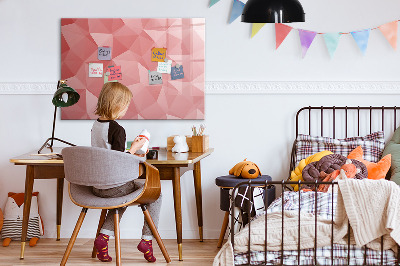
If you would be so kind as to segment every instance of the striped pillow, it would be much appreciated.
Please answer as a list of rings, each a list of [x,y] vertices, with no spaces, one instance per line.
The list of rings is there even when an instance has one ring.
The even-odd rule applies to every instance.
[[[320,151],[327,150],[337,154],[340,154],[347,157],[350,152],[358,146],[361,146],[364,152],[364,159],[371,162],[378,162],[381,158],[385,143],[384,142],[384,135],[383,131],[378,131],[362,137],[354,137],[342,139],[335,139],[327,137],[322,137],[299,134],[296,140],[295,153],[295,160],[296,166],[303,159]]]

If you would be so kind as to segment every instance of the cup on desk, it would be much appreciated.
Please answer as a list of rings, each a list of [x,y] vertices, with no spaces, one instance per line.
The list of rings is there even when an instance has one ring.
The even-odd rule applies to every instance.
[[[157,160],[158,158],[158,150],[154,150],[153,149],[149,150],[149,151],[146,156],[147,159],[151,159],[152,161],[152,159]]]
[[[146,153],[146,158],[149,159],[156,159],[154,160],[158,159],[158,150],[152,149],[151,148],[147,154]],[[127,144],[127,150],[129,150],[133,142],[134,141],[128,141]]]

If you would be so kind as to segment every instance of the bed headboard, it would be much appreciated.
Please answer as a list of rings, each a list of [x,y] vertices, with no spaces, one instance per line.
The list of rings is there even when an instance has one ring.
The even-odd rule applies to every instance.
[[[331,106],[327,107],[321,106],[318,107],[312,106],[300,108],[296,115],[296,137],[300,134],[306,134],[316,136],[322,136],[336,138],[341,138],[361,136],[377,131],[383,131],[386,140],[390,138],[392,134],[399,124],[397,120],[398,116],[396,112],[400,111],[400,107],[393,106],[389,107],[383,106],[379,107],[369,106],[370,107],[352,106]],[[291,157],[290,172],[296,167],[295,162],[295,144],[294,142]]]

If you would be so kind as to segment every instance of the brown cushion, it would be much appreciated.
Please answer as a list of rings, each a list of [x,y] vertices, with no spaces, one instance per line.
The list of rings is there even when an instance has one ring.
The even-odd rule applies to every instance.
[[[324,173],[329,174],[336,170],[340,169],[344,165],[348,159],[344,156],[339,154],[332,154],[323,157],[319,161],[308,164],[303,170],[302,175],[304,181],[313,182],[317,181],[322,181],[324,177],[319,174],[322,172],[326,172]],[[360,179],[367,178],[368,174],[367,168],[364,164],[359,161],[354,159],[350,159],[355,166],[361,171],[356,174],[355,178]],[[309,185],[304,185],[303,189],[304,188],[309,188],[314,187]]]

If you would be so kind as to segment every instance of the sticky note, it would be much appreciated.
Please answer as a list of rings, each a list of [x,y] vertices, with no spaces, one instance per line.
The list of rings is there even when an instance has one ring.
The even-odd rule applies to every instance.
[[[167,62],[158,62],[157,72],[162,73],[170,74],[171,72],[171,70],[172,60],[168,60]]]
[[[98,47],[98,60],[111,60],[111,47]]]
[[[162,74],[156,71],[149,71],[149,85],[151,85],[162,84],[163,82],[162,78]]]
[[[119,82],[117,80],[109,81],[108,78],[109,74],[110,76],[110,72],[105,72],[104,75],[104,84],[108,82]]]
[[[103,64],[101,63],[89,63],[89,77],[103,77]]]
[[[177,64],[177,65],[171,68],[171,80],[183,79],[184,77],[183,66]]]
[[[122,78],[121,66],[111,66],[107,68],[110,73],[109,77],[108,75],[108,80],[110,81],[121,80]]]
[[[165,62],[166,54],[167,49],[165,48],[153,48],[152,51],[151,61],[158,62]]]

